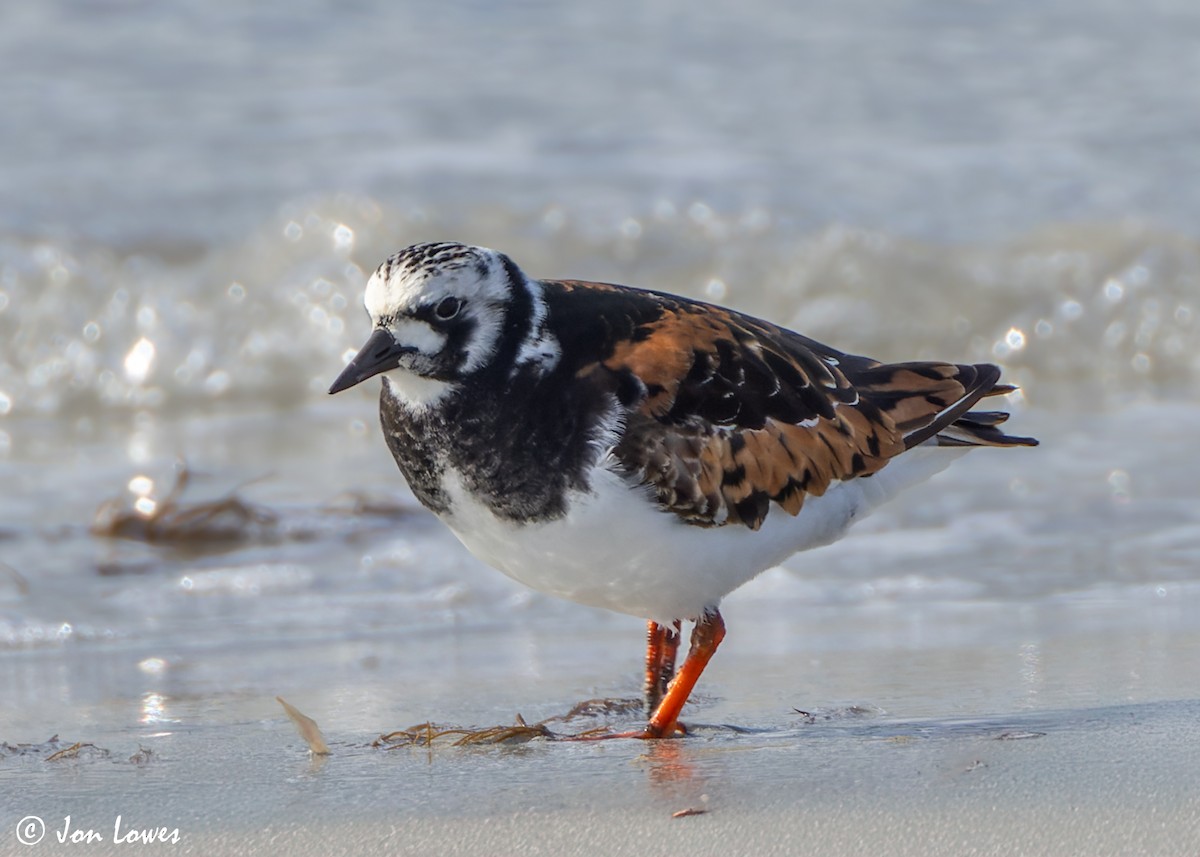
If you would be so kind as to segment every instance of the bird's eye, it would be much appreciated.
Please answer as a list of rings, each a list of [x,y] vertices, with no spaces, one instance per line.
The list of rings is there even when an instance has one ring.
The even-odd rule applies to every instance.
[[[458,298],[450,296],[442,299],[435,307],[435,315],[442,320],[449,320],[454,318],[460,311],[462,303]]]

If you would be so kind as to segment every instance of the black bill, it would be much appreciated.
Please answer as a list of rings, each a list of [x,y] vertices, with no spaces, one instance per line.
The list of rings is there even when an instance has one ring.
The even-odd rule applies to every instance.
[[[329,394],[335,394],[350,388],[380,373],[398,367],[401,358],[404,354],[414,352],[416,348],[400,346],[389,331],[381,328],[373,331],[365,344],[340,374],[330,387]]]

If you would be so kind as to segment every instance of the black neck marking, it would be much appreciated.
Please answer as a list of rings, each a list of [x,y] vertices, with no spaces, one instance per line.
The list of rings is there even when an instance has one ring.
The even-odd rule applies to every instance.
[[[506,375],[515,361],[518,350],[530,333],[534,315],[533,297],[524,275],[508,256],[500,254],[508,280],[509,294],[504,323],[495,351],[484,370],[490,369],[495,375]]]
[[[597,442],[616,402],[611,394],[590,385],[571,384],[573,378],[556,373],[544,378],[529,368],[503,383],[494,383],[489,373],[478,373],[434,407],[418,412],[407,407],[384,387],[381,398],[381,421],[388,446],[418,500],[437,514],[454,514],[444,482],[448,469],[457,473],[470,494],[500,518],[519,523],[531,523],[563,517],[567,511],[570,491],[588,490],[587,474],[601,453]]]

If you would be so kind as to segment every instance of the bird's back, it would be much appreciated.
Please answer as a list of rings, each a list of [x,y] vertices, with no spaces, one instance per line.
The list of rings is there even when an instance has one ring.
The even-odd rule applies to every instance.
[[[809,496],[821,496],[833,483],[872,476],[909,449],[932,440],[945,446],[1034,445],[1033,439],[1005,435],[997,427],[1009,416],[1002,411],[971,411],[982,398],[1012,391],[999,383],[999,369],[993,365],[920,362],[889,364],[840,351],[773,324],[703,302],[621,286],[570,281],[543,281],[552,329],[563,339],[565,371],[615,397],[622,404],[622,431],[613,453],[633,478],[653,488],[661,507],[698,526],[744,525],[756,530],[774,507],[796,516]]]

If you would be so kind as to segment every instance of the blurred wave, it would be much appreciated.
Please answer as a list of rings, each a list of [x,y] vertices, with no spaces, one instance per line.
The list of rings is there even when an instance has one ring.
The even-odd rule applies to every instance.
[[[722,214],[704,204],[664,202],[616,220],[574,220],[558,207],[527,217],[492,208],[463,213],[390,210],[371,198],[339,195],[290,203],[271,221],[235,241],[185,249],[149,246],[125,253],[93,242],[8,237],[0,243],[0,417],[43,416],[79,417],[129,409],[171,415],[218,401],[236,407],[296,407],[323,392],[342,361],[367,331],[360,299],[368,274],[388,253],[417,240],[453,238],[493,246],[509,253],[530,275],[588,277],[683,293],[757,313],[842,348],[887,359],[938,358],[998,361],[1042,405],[1088,397],[1101,404],[1144,393],[1169,395],[1200,380],[1200,241],[1134,223],[1044,226],[1017,240],[993,245],[943,246],[838,226],[809,235],[764,208]]]

